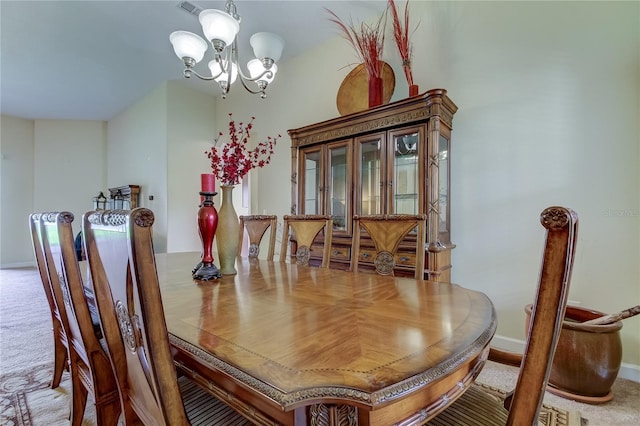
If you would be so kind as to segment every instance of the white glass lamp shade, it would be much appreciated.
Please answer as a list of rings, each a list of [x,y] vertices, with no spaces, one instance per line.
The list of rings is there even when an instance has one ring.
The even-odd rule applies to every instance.
[[[283,50],[284,44],[284,40],[278,35],[267,32],[260,32],[252,35],[250,39],[250,43],[253,49],[255,57],[259,59],[269,58],[276,62],[279,60]]]
[[[208,63],[208,66],[213,76],[220,74],[222,70],[221,71],[220,63],[215,60],[213,60]],[[237,66],[234,62],[231,65],[231,81],[228,81],[228,85],[229,84],[233,84],[237,78],[238,72]],[[219,83],[223,81],[227,81],[228,79],[228,73],[224,73],[219,76],[214,80]],[[222,61],[226,68],[227,64],[226,61]]]
[[[199,15],[199,21],[202,27],[204,34],[208,41],[216,40],[220,40],[226,44],[224,45],[230,45],[239,31],[239,22],[227,13],[216,9],[205,9]]]
[[[262,62],[258,59],[254,59],[249,61],[247,65],[251,78],[253,79],[259,76],[266,70]],[[277,71],[277,65],[273,64],[269,70],[272,74],[271,78],[266,74],[257,81],[265,81],[270,84],[274,79]]]
[[[193,33],[185,31],[175,31],[170,34],[170,41],[173,46],[175,54],[181,59],[186,57],[194,59],[196,63],[202,59],[207,48],[207,43],[199,36]]]

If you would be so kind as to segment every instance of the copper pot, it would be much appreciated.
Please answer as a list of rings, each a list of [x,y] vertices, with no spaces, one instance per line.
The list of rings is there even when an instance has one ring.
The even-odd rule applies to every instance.
[[[622,327],[621,321],[603,325],[586,325],[580,323],[605,315],[600,312],[573,306],[567,306],[559,341],[555,353],[549,380],[550,385],[568,393],[590,397],[602,397],[608,395],[620,369],[622,357],[622,345],[619,331]],[[527,330],[529,327],[532,305],[525,306]]]

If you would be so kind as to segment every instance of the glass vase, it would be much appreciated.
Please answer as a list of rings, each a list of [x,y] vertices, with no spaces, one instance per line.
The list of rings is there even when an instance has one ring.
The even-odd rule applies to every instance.
[[[238,249],[240,224],[237,214],[233,205],[233,192],[234,186],[228,185],[221,185],[222,195],[222,201],[218,215],[218,226],[216,236],[216,242],[220,267],[220,271],[222,275],[232,275],[236,274],[235,263]]]

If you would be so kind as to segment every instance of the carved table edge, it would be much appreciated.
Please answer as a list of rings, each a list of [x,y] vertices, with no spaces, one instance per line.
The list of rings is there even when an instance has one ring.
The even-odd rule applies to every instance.
[[[220,371],[230,376],[280,405],[285,412],[305,405],[305,401],[317,401],[321,399],[342,400],[346,403],[350,402],[375,408],[387,404],[448,375],[460,366],[480,354],[484,354],[495,331],[497,325],[494,320],[490,327],[486,330],[465,350],[450,359],[414,376],[374,392],[367,392],[355,389],[335,386],[318,386],[289,393],[285,393],[274,387],[211,355],[202,349],[172,334],[169,334],[171,344],[178,349],[191,355],[196,360],[211,369]]]

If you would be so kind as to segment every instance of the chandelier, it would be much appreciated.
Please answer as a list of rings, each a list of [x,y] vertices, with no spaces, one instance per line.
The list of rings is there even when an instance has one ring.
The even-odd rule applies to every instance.
[[[191,78],[192,74],[200,79],[210,81],[215,80],[222,91],[222,97],[226,98],[231,86],[238,77],[246,90],[253,94],[260,94],[261,98],[265,98],[268,84],[272,82],[277,71],[276,61],[280,58],[284,45],[283,39],[278,35],[267,32],[259,32],[252,35],[250,41],[256,59],[250,60],[247,65],[248,75],[244,73],[238,62],[237,34],[239,30],[241,18],[238,14],[233,0],[226,0],[225,11],[213,9],[206,9],[201,11],[198,16],[203,32],[213,49],[214,59],[207,64],[212,76],[202,76],[192,68],[202,60],[208,47],[207,42],[196,34],[186,31],[176,31],[170,34],[170,41],[178,58],[183,61],[185,68],[183,73],[185,78]]]

